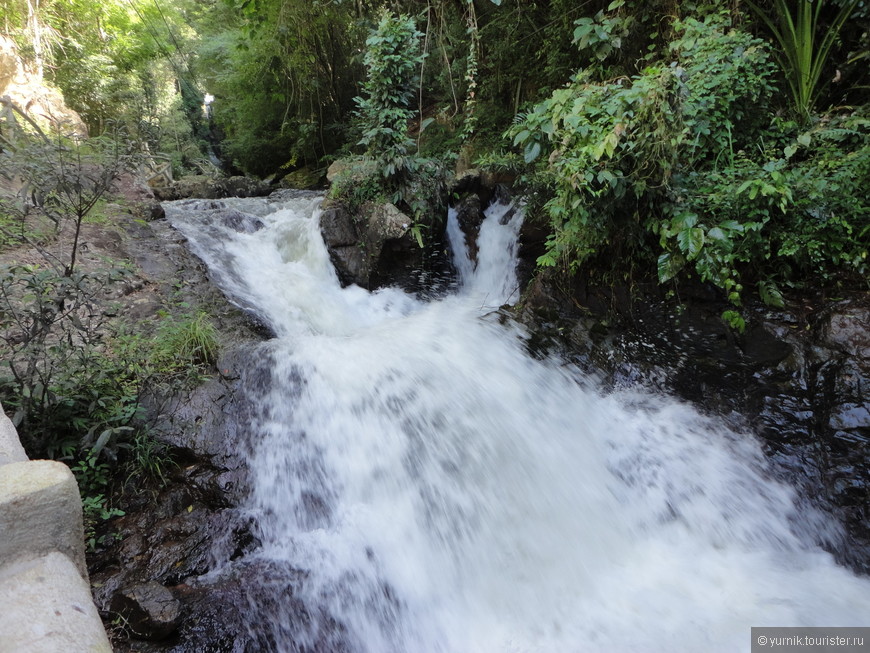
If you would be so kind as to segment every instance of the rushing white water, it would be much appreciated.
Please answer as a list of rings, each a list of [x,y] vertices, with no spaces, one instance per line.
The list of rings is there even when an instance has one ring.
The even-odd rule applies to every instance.
[[[392,288],[371,294],[355,287],[340,289],[319,234],[316,197],[266,205],[253,200],[235,201],[235,208],[260,215],[265,227],[253,233],[240,233],[209,219],[209,213],[177,204],[168,212],[228,295],[269,322],[278,336],[262,346],[272,365],[268,383],[258,390],[261,409],[252,427],[258,438],[251,462],[254,475],[251,509],[257,515],[263,547],[254,555],[305,571],[293,591],[315,623],[275,623],[283,618],[252,610],[252,631],[268,629],[270,647],[283,652],[314,646],[317,633],[330,627],[340,633],[343,651],[420,653],[734,651],[749,649],[750,626],[862,626],[870,612],[870,583],[839,566],[816,543],[837,537],[837,529],[822,516],[797,507],[793,490],[770,479],[758,443],[676,401],[638,391],[604,393],[577,371],[557,360],[536,361],[524,351],[522,330],[486,312],[516,296],[514,243],[521,216],[496,207],[481,228],[477,265],[460,260],[461,286],[456,295],[426,304]]]

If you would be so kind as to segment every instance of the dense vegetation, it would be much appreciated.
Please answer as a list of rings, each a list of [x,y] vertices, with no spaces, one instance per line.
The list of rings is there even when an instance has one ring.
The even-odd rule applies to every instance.
[[[217,153],[226,171],[276,178],[302,168],[321,178],[331,161],[346,158],[357,171],[336,183],[334,193],[355,207],[375,197],[394,201],[416,216],[426,208],[420,197],[440,171],[471,165],[511,172],[528,199],[529,214],[551,233],[538,265],[568,274],[581,268],[604,271],[613,278],[651,278],[676,290],[689,279],[716,287],[731,306],[722,316],[737,330],[743,327],[742,305],[752,293],[770,305],[781,305],[790,288],[867,282],[870,239],[870,107],[866,74],[870,7],[864,0],[648,1],[609,0],[177,0],[18,0],[0,5],[0,21],[33,72],[53,82],[90,127],[90,146],[64,140],[63,135],[35,135],[27,147],[4,138],[0,174],[41,188],[44,223],[35,222],[25,197],[4,201],[0,227],[4,247],[68,238],[64,258],[4,269],[0,283],[8,371],[1,392],[34,452],[70,457],[91,497],[103,497],[105,459],[124,446],[146,458],[153,446],[134,426],[143,391],[181,375],[177,360],[201,366],[215,357],[207,320],[196,312],[165,320],[155,336],[130,333],[93,310],[96,298],[122,269],[83,274],[76,267],[78,229],[103,198],[116,171],[142,157],[165,156],[176,174],[209,170]],[[95,499],[94,511],[111,514],[102,499]]]
[[[729,2],[464,0],[322,0],[235,0],[31,2],[6,4],[0,17],[38,67],[51,77],[96,134],[118,120],[152,152],[169,153],[178,172],[202,166],[212,143],[229,169],[267,177],[304,167],[322,171],[334,158],[361,155],[377,160],[385,183],[371,183],[372,191],[401,192],[425,162],[488,164],[520,172],[553,234],[541,265],[574,268],[617,253],[637,270],[655,270],[663,283],[691,275],[719,286],[737,307],[746,285],[755,284],[766,300],[778,303],[782,288],[815,274],[827,281],[845,274],[865,276],[867,241],[867,81],[869,7],[859,0]],[[205,93],[214,96],[210,122],[202,111]]]

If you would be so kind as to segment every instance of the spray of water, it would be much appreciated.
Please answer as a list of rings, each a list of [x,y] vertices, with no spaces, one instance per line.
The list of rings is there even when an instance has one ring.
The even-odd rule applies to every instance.
[[[837,537],[837,528],[822,516],[797,507],[793,490],[771,479],[758,443],[676,401],[637,390],[605,394],[578,371],[558,360],[537,360],[526,355],[522,328],[496,320],[490,309],[516,299],[515,254],[521,211],[495,206],[482,226],[476,263],[470,261],[452,215],[450,224],[461,282],[457,294],[428,304],[392,288],[374,292],[340,287],[319,234],[316,197],[279,203],[233,200],[232,207],[258,216],[265,227],[251,233],[231,229],[194,205],[174,205],[168,213],[231,299],[269,322],[278,336],[263,345],[270,380],[257,389],[251,510],[257,517],[263,546],[254,557],[294,571],[293,598],[306,606],[305,623],[252,604],[251,631],[275,651],[313,650],[329,630],[333,651],[400,652],[746,651],[752,625],[860,625],[870,612],[870,583],[835,564],[817,543]]]

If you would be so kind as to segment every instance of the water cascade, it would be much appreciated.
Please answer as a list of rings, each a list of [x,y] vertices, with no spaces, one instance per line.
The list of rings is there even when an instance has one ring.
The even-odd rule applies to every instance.
[[[268,371],[256,376],[250,507],[263,545],[254,553],[227,566],[260,562],[272,569],[270,592],[286,580],[288,600],[303,608],[304,620],[251,592],[250,634],[264,649],[434,653],[704,651],[749,650],[750,626],[863,626],[870,611],[870,582],[835,564],[819,543],[837,541],[838,529],[827,517],[801,505],[792,489],[772,479],[758,442],[672,399],[633,389],[605,393],[590,379],[561,360],[535,360],[524,350],[525,331],[492,310],[517,298],[515,249],[521,211],[493,206],[481,228],[477,261],[470,261],[453,215],[449,225],[461,281],[451,296],[426,303],[397,289],[341,288],[319,234],[317,196],[282,200],[227,200],[222,203],[250,217],[250,229],[215,221],[204,203],[175,202],[167,212],[229,298],[270,325],[276,336],[260,346]]]

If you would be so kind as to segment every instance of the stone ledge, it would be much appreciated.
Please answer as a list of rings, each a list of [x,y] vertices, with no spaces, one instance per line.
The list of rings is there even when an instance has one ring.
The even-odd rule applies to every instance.
[[[0,409],[0,466],[10,463],[28,461],[27,456],[19,440],[16,429],[9,418]]]
[[[36,559],[24,560],[0,567],[0,653],[111,653],[112,650],[92,599],[89,587],[72,561],[63,554],[53,552]]]
[[[77,484],[67,465],[54,461],[29,461],[18,437],[17,431],[0,406],[0,653],[111,653],[112,649],[93,601],[85,562],[82,505]]]
[[[84,580],[88,578],[84,554],[84,545],[82,509],[77,485],[74,476],[65,464],[54,461],[25,461],[6,464],[0,467],[0,533],[4,534],[0,542],[0,564],[7,564],[22,558],[30,558],[56,551],[68,556]]]

